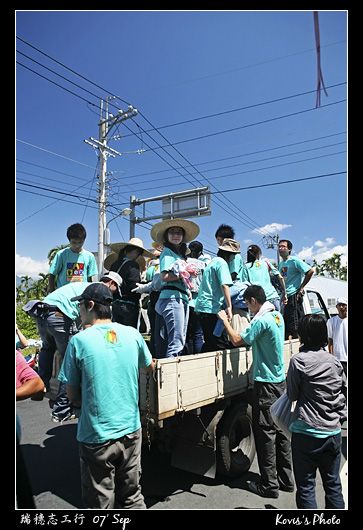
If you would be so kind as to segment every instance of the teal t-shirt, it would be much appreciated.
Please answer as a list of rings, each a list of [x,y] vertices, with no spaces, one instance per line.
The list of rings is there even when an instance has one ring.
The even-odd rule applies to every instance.
[[[167,286],[173,286],[183,291],[168,289],[161,290],[160,294],[159,299],[171,298],[180,299],[188,303],[189,299],[187,292],[187,288],[182,280],[176,280],[178,281],[161,282],[162,287]],[[160,256],[160,272],[169,271],[171,267],[175,261],[182,258],[170,249],[165,247],[162,252]]]
[[[148,282],[152,281],[153,277],[154,277],[155,273],[159,273],[159,262],[156,264],[151,265],[147,268],[146,273],[146,282]]]
[[[271,311],[266,313],[256,320],[252,319],[250,326],[241,333],[241,337],[248,345],[252,345],[253,360],[252,369],[252,377],[254,381],[277,383],[284,381],[285,379],[283,349],[284,351],[284,321],[282,315],[277,311]]]
[[[140,368],[149,366],[152,361],[152,357],[142,336],[137,330],[131,327],[112,322],[103,324],[96,324],[73,336],[69,342],[58,378],[62,382],[70,385],[81,386],[82,398],[81,411],[77,431],[77,441],[85,443],[102,443],[108,440],[113,440],[136,431],[141,427],[139,408],[139,386],[138,381]]]
[[[195,304],[195,311],[215,314],[223,308],[224,300],[223,292],[221,286],[224,285],[232,286],[232,278],[226,261],[220,257],[215,257],[208,266],[204,270],[201,282]]]
[[[310,436],[317,438],[324,438],[338,434],[341,432],[341,428],[334,431],[323,431],[312,427],[302,420],[296,419],[289,425],[289,429],[291,432],[298,433]]]
[[[281,274],[285,281],[286,291],[287,296],[289,297],[296,293],[299,289],[303,281],[305,275],[312,267],[299,258],[295,256],[289,256],[286,261],[282,260],[279,264],[279,270]]]
[[[271,282],[269,268],[265,260],[256,260],[253,264],[247,262],[242,273],[242,281],[248,281],[252,284],[261,286],[264,290],[266,296],[266,300],[269,301],[280,297]],[[275,276],[279,274],[278,270],[270,263],[271,270]]]
[[[81,295],[87,286],[91,285],[91,282],[73,282],[61,287],[46,296],[43,300],[44,303],[51,305],[57,306],[59,310],[73,320],[79,317],[80,312],[79,309],[79,302],[77,301],[71,302],[70,299],[77,296]]]
[[[94,255],[90,252],[84,249],[79,253],[75,253],[68,247],[57,252],[50,266],[49,273],[57,277],[56,284],[57,288],[68,284],[72,282],[88,282],[88,278],[98,274],[97,264]]]
[[[245,265],[240,254],[235,254],[235,255],[228,265],[230,273],[236,273],[237,275],[236,279],[238,279],[242,281],[242,276]]]

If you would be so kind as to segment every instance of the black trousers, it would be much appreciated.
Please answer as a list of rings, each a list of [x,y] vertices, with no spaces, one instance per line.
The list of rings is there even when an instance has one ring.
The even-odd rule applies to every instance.
[[[139,306],[135,304],[128,303],[120,301],[115,301],[112,305],[112,321],[128,326],[131,326],[137,329],[138,320],[139,312]]]
[[[230,349],[235,348],[229,340],[225,330],[224,330],[220,338],[213,335],[214,328],[218,320],[217,314],[207,313],[203,313],[201,312],[196,314],[199,316],[200,321],[203,331],[204,341],[204,345],[201,352],[207,352],[219,350]]]
[[[288,301],[284,309],[283,315],[285,326],[285,340],[288,340],[289,336],[291,335],[293,339],[298,338],[298,325],[304,314],[302,298],[301,295],[298,299],[296,293],[288,297]]]
[[[291,446],[289,441],[283,433],[276,426],[273,421],[270,411],[270,407],[284,392],[286,385],[285,381],[278,383],[271,383],[254,381],[252,400],[253,429],[261,478],[261,486],[264,490],[273,491],[278,491],[280,486],[288,488],[293,485],[291,453]]]

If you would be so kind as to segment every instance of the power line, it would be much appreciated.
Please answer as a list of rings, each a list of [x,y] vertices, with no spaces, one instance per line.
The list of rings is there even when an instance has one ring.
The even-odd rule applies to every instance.
[[[76,163],[92,169],[93,170],[94,170],[94,166],[91,166],[89,165],[59,154],[46,149],[41,147],[19,139],[17,139],[15,140],[19,142],[28,145],[32,147],[46,152],[65,159]]]
[[[242,154],[208,161],[201,162],[193,165],[197,166],[219,162],[252,155],[266,152],[293,146],[318,140],[340,135],[346,134],[346,130],[341,132],[314,138],[292,143],[265,149]],[[170,169],[162,169],[164,170],[151,171],[134,175],[129,175],[129,178],[134,178],[148,175],[148,176],[160,173],[163,173],[171,171]],[[286,154],[282,156],[287,156]],[[204,171],[209,171],[208,169]]]
[[[230,177],[243,175],[265,170],[292,165],[308,161],[315,160],[323,158],[340,154],[346,153],[346,149],[338,152],[327,154],[300,160],[270,166],[266,166],[261,168],[254,169],[250,169],[246,171],[238,172],[214,177],[210,177],[211,180],[215,180]],[[159,189],[166,187],[163,185],[161,186],[154,186],[150,188],[142,188],[143,191]],[[172,183],[172,185],[177,186],[181,185],[181,183]],[[160,180],[159,178],[154,180]]]
[[[79,206],[83,206],[82,204],[64,199],[59,198],[55,201],[54,201],[50,204],[46,205],[42,208],[25,217],[16,223],[16,224],[20,224],[26,220],[30,218],[41,211],[58,202],[65,202]],[[38,193],[27,190],[24,190],[20,188],[17,188],[19,192],[22,192],[42,197],[50,198],[54,198],[52,196]],[[94,206],[90,206],[90,208],[96,209],[98,208]]]
[[[319,175],[315,176],[296,179],[289,180],[285,181],[280,181],[272,183],[263,184],[250,186],[246,187],[236,188],[225,190],[222,192],[225,193],[258,188],[273,186],[280,185],[297,182],[323,178],[331,176],[334,176],[346,173],[346,170],[338,172]],[[211,192],[211,194],[216,194],[220,192]]]
[[[226,166],[204,170],[204,172],[213,172],[245,165],[254,164],[278,158],[286,157],[307,152],[324,149],[323,148],[346,144],[346,142],[340,142],[332,144],[325,146],[320,146],[315,148],[298,151],[292,153],[284,154],[273,157],[263,158],[265,159],[254,160]],[[268,169],[296,163],[301,162],[299,161],[294,161],[288,163],[279,165],[262,168],[254,170],[248,170],[247,173],[251,171],[258,171],[262,169]],[[174,175],[175,176],[169,177],[162,177],[154,179],[153,178],[153,182],[166,180],[170,182],[170,178],[178,177]],[[149,178],[148,180],[140,181],[134,183],[137,185],[150,182]],[[222,178],[225,176],[231,176],[229,175],[225,175],[221,176],[215,177],[210,177],[210,179]],[[308,160],[312,160],[319,157],[309,158],[301,161]],[[323,156],[331,156],[337,153],[331,153]],[[234,175],[244,173],[235,173]],[[129,178],[135,178],[130,176]]]
[[[76,178],[79,180],[83,180],[88,181],[88,179],[83,178],[78,176],[78,175],[69,174],[55,169],[47,167],[41,165],[26,161],[27,160],[19,159],[17,157],[16,161],[19,162],[25,163],[29,165],[30,165],[51,171],[59,174]],[[26,172],[20,171],[24,173]]]
[[[248,124],[241,126],[223,130],[212,133],[175,142],[169,146],[161,146],[152,149],[155,150],[161,148],[173,146],[198,140],[215,136],[228,133],[247,128],[257,125],[261,125],[267,123],[294,116],[317,110],[315,106],[314,108],[307,109],[284,115],[279,116],[272,118]],[[319,106],[319,109],[326,108],[346,101],[346,99],[342,99],[331,103]]]
[[[81,200],[86,200],[98,203],[98,199],[89,198],[78,195],[77,195],[63,191],[59,191],[54,189],[26,183],[27,182],[17,181],[18,183],[19,184],[28,186],[33,188],[40,189],[45,191],[49,191],[53,193],[58,193],[64,195],[73,197],[77,198]]]
[[[97,107],[97,105],[93,103],[76,93],[68,89],[36,71],[20,62],[21,61],[16,61],[17,64],[28,70],[58,87],[75,96],[84,101],[90,105]]]
[[[228,199],[227,200],[232,206],[238,210],[238,212],[242,214],[245,218],[249,218],[252,222],[253,223],[255,223],[256,222],[251,219],[242,209],[235,206],[233,202]],[[171,147],[181,156],[189,163],[190,163],[175,147],[174,148],[170,142],[168,142]],[[162,148],[166,153],[169,156],[181,166],[182,165],[178,162],[177,162],[175,158],[169,153],[165,151],[164,147],[162,147]],[[151,127],[153,127],[153,130],[156,130],[152,123],[144,116],[142,117],[148,122]],[[56,61],[57,62],[66,68],[70,70],[78,75],[81,75],[67,67],[63,64],[55,60]],[[161,148],[161,147],[159,143],[147,133],[150,138]],[[237,220],[246,226],[248,226],[245,222],[238,218],[236,218]],[[158,131],[157,132],[167,141],[168,141],[163,134]],[[198,171],[199,173],[202,177],[203,178],[208,181],[209,180]],[[126,126],[134,135],[136,133],[130,129]],[[100,86],[92,82],[92,85],[93,84],[98,87],[101,88]],[[77,95],[76,94],[66,89],[64,89],[71,93],[75,95]],[[163,160],[171,166],[172,168],[171,164],[164,159]],[[47,54],[43,54],[45,55],[53,60],[54,60],[54,59],[47,55]],[[39,75],[45,79],[49,79],[39,74],[37,75]],[[138,128],[142,130],[145,132],[147,132],[145,130],[140,127]],[[57,83],[53,83],[55,84],[61,88],[62,88],[60,84],[59,86]],[[184,176],[185,179],[190,182],[188,178]],[[155,149],[149,148],[152,150],[156,153]],[[125,101],[120,98],[118,97],[119,100]],[[223,208],[222,209],[227,212],[228,211]],[[80,76],[85,79],[87,79],[83,76]],[[86,101],[85,99],[79,96],[82,99]],[[173,168],[175,170],[179,172],[177,169]],[[89,82],[91,82],[92,81],[86,80]],[[32,71],[34,70],[29,69]],[[25,42],[24,39],[23,42]],[[36,73],[35,70],[34,73]],[[54,82],[52,81],[51,81],[52,83]]]
[[[216,117],[245,110],[262,106],[291,99],[312,93],[316,93],[316,89],[307,91],[266,101],[241,107],[207,115],[165,125],[159,126],[156,128],[146,130],[146,132],[151,132],[154,130],[158,130],[182,125],[202,120]],[[328,88],[333,88],[347,84],[346,82],[342,82],[325,87]],[[132,136],[128,134],[123,137],[125,138],[130,136]]]
[[[152,138],[155,143],[162,149],[172,158],[176,161],[175,158],[165,151],[165,147],[173,147],[176,152],[181,156],[189,163],[185,157],[173,146],[179,143],[183,143],[187,141],[192,141],[193,139],[186,140],[172,144],[159,132],[147,118],[140,113],[143,117],[151,126],[155,130],[168,142],[168,146],[160,146],[157,141],[153,138]],[[78,75],[84,79],[88,82],[91,83],[99,88],[103,90],[105,90],[104,88],[89,80],[77,72],[76,72],[48,55],[28,43],[23,39],[19,39],[21,40],[35,49],[36,49],[59,64],[60,64],[77,75]],[[261,123],[265,123],[269,121],[273,121],[277,119],[281,119],[283,117],[275,117],[275,118],[261,122]],[[301,112],[290,114],[292,115],[301,114],[299,113],[307,112],[311,110],[316,110],[314,109],[306,109],[308,110],[300,111]],[[325,107],[336,104],[346,100],[342,100],[342,101],[335,102],[329,105],[322,106]],[[230,132],[228,131],[221,131],[219,132],[211,134],[213,135],[220,134],[223,132]],[[124,102],[127,103],[126,101],[121,98],[117,96],[116,96],[119,100]],[[207,181],[209,180],[204,176],[198,171],[198,173]],[[152,148],[150,146],[150,150],[152,150],[157,154],[155,150],[159,148]],[[234,208],[238,208],[228,199],[227,199],[231,204]],[[245,217],[246,215],[242,210],[238,209]],[[172,167],[170,163],[163,159],[170,167]],[[126,126],[133,134],[137,134],[135,132],[130,129]],[[246,225],[242,220],[238,219],[239,222],[241,222]],[[217,192],[222,193],[224,192],[217,190]],[[190,180],[183,176],[183,178],[184,178],[189,181]],[[288,116],[282,116],[284,117],[288,117],[291,115],[286,115]],[[250,124],[249,126],[256,125],[254,124]],[[48,79],[43,76],[40,76],[46,79]],[[244,126],[240,128],[244,128],[247,126]],[[181,165],[178,161],[177,163],[181,166]],[[175,170],[179,172],[179,171],[174,168],[173,169]],[[142,131],[146,132],[143,128]],[[250,218],[253,223],[254,221]],[[194,167],[196,170],[195,166],[191,166]],[[149,133],[148,136],[150,136]],[[61,85],[56,85],[59,86]],[[81,96],[76,96],[79,97]],[[80,98],[83,99],[85,98]],[[211,135],[206,135],[209,136]]]

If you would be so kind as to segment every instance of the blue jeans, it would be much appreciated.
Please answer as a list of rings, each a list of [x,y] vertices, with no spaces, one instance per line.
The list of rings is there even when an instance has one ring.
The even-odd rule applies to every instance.
[[[37,324],[39,333],[42,340],[42,347],[39,353],[39,366],[38,373],[48,390],[49,388],[50,380],[52,376],[54,355],[57,350],[63,360],[69,340],[75,330],[75,325],[72,320],[65,316],[56,316],[53,310],[45,315],[37,318]],[[71,411],[71,406],[66,393],[66,387],[65,383],[60,383],[55,401],[53,407],[53,412],[62,417]]]
[[[280,298],[276,298],[268,301],[273,304],[276,310],[280,312],[281,306]]]
[[[163,358],[176,357],[182,354],[186,341],[186,336],[189,313],[189,304],[179,299],[173,298],[161,299],[160,297],[155,307],[156,312],[155,333],[155,340],[156,358]]]
[[[341,434],[333,435],[326,438],[318,438],[293,432],[291,441],[292,451],[293,468],[297,490],[296,493],[296,502],[297,508],[308,509],[316,509],[317,507],[315,492],[316,474],[316,470],[319,469],[322,480],[325,493],[325,508],[345,509],[345,506],[340,478],[341,442]]]

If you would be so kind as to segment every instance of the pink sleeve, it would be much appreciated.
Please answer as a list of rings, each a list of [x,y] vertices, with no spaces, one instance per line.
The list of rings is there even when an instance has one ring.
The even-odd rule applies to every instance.
[[[23,356],[20,352],[16,351],[16,388],[18,388],[27,381],[32,379],[38,377],[38,375],[32,368],[28,366]]]

